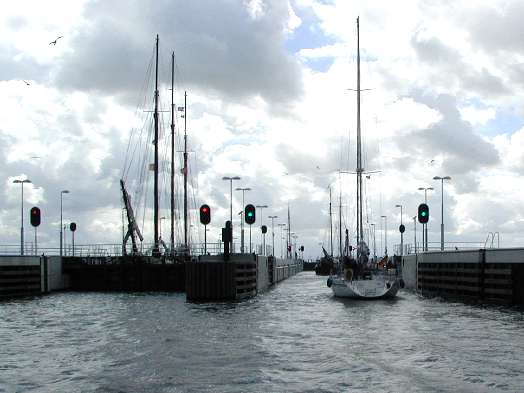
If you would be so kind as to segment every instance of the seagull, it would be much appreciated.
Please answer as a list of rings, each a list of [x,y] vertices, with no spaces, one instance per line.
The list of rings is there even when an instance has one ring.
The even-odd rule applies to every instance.
[[[60,36],[53,41],[48,44],[50,45],[56,45],[57,41],[61,38],[63,38],[63,36]]]
[[[429,165],[431,166],[435,161],[434,159],[430,161]]]
[[[30,84],[30,83],[24,80],[23,81],[28,87]]]

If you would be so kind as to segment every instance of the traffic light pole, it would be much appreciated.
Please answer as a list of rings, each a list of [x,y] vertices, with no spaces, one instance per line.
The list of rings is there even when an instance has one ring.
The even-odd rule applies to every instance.
[[[249,251],[250,255],[252,251],[252,247],[251,232],[251,224],[249,227]]]
[[[37,246],[37,228],[36,226],[34,227],[35,231],[35,256],[38,255]]]
[[[204,255],[207,255],[207,225],[204,225]]]

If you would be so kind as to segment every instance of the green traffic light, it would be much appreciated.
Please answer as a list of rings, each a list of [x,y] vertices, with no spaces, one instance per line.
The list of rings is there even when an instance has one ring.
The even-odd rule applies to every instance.
[[[252,217],[253,215],[253,213],[252,212],[248,212],[248,217]]]
[[[425,217],[426,216],[426,212],[421,212],[421,216]]]

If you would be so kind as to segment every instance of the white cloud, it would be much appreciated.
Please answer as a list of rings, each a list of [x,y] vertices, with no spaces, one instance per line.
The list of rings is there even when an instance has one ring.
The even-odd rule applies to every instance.
[[[398,212],[394,204],[403,203],[406,217],[412,217],[423,195],[416,188],[431,185],[438,189],[430,195],[431,212],[438,211],[441,191],[432,176],[450,174],[452,178],[445,191],[445,218],[449,239],[484,239],[487,231],[501,230],[503,245],[515,245],[524,223],[508,215],[504,203],[523,204],[519,194],[524,167],[524,129],[510,135],[500,123],[500,134],[482,139],[475,129],[497,118],[495,114],[510,110],[516,113],[523,107],[524,77],[517,71],[523,55],[511,36],[498,33],[506,21],[513,29],[522,11],[516,2],[498,2],[473,8],[468,2],[427,2],[410,0],[400,7],[394,2],[296,0],[292,2],[238,0],[238,4],[224,1],[206,9],[188,2],[128,3],[124,12],[115,17],[114,4],[98,2],[13,3],[1,16],[0,73],[0,160],[5,180],[28,175],[41,189],[27,192],[27,203],[41,204],[45,209],[42,237],[50,245],[56,243],[59,191],[68,187],[72,192],[67,198],[68,218],[78,220],[84,242],[119,241],[121,234],[119,177],[122,172],[130,129],[141,130],[144,113],[135,107],[149,59],[156,29],[161,29],[162,71],[170,59],[166,46],[174,47],[178,62],[175,104],[181,106],[183,88],[189,91],[188,132],[193,186],[198,195],[191,207],[208,200],[213,204],[212,233],[217,234],[229,211],[229,189],[221,176],[239,174],[243,180],[237,185],[253,187],[249,200],[271,206],[265,214],[277,214],[284,221],[289,200],[296,232],[306,247],[306,256],[317,257],[327,224],[328,185],[337,183],[336,170],[355,168],[356,96],[350,89],[356,88],[356,17],[360,14],[362,87],[373,89],[362,93],[362,127],[366,168],[382,170],[366,181],[370,220],[380,223],[380,215],[389,215],[389,250],[396,241]],[[7,182],[4,193],[6,204],[0,213],[5,242],[17,243],[19,190]],[[344,175],[341,183],[349,210],[343,220],[352,227],[355,177]],[[327,71],[310,70],[304,60],[326,58],[333,60]],[[315,45],[298,36],[303,29],[325,35],[325,42]],[[289,37],[304,44],[295,57],[283,49]],[[478,24],[492,16],[497,23],[488,39]],[[162,77],[162,104],[169,109],[168,81]],[[430,240],[439,238],[439,217],[432,218]],[[179,7],[197,7],[200,13],[180,18]],[[54,47],[47,44],[58,35],[65,35]],[[179,138],[183,129],[182,118],[176,119]],[[240,194],[234,194],[235,209],[240,209]],[[141,148],[152,147],[151,139],[144,138]],[[161,141],[169,142],[168,123]],[[147,224],[143,234],[151,238],[151,226]],[[502,12],[510,8],[515,16]]]

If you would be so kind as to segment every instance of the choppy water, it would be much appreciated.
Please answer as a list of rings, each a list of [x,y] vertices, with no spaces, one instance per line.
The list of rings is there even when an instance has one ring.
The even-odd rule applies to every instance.
[[[249,301],[238,303],[186,304],[184,294],[140,294],[62,293],[36,298],[0,303],[0,392],[174,392],[195,391],[240,392],[247,391],[296,392],[315,391],[412,392],[524,392],[524,312],[509,309],[475,306],[419,298],[413,294],[403,292],[397,300],[368,302],[345,301],[333,298],[323,278],[306,271],[279,284],[276,288]]]

